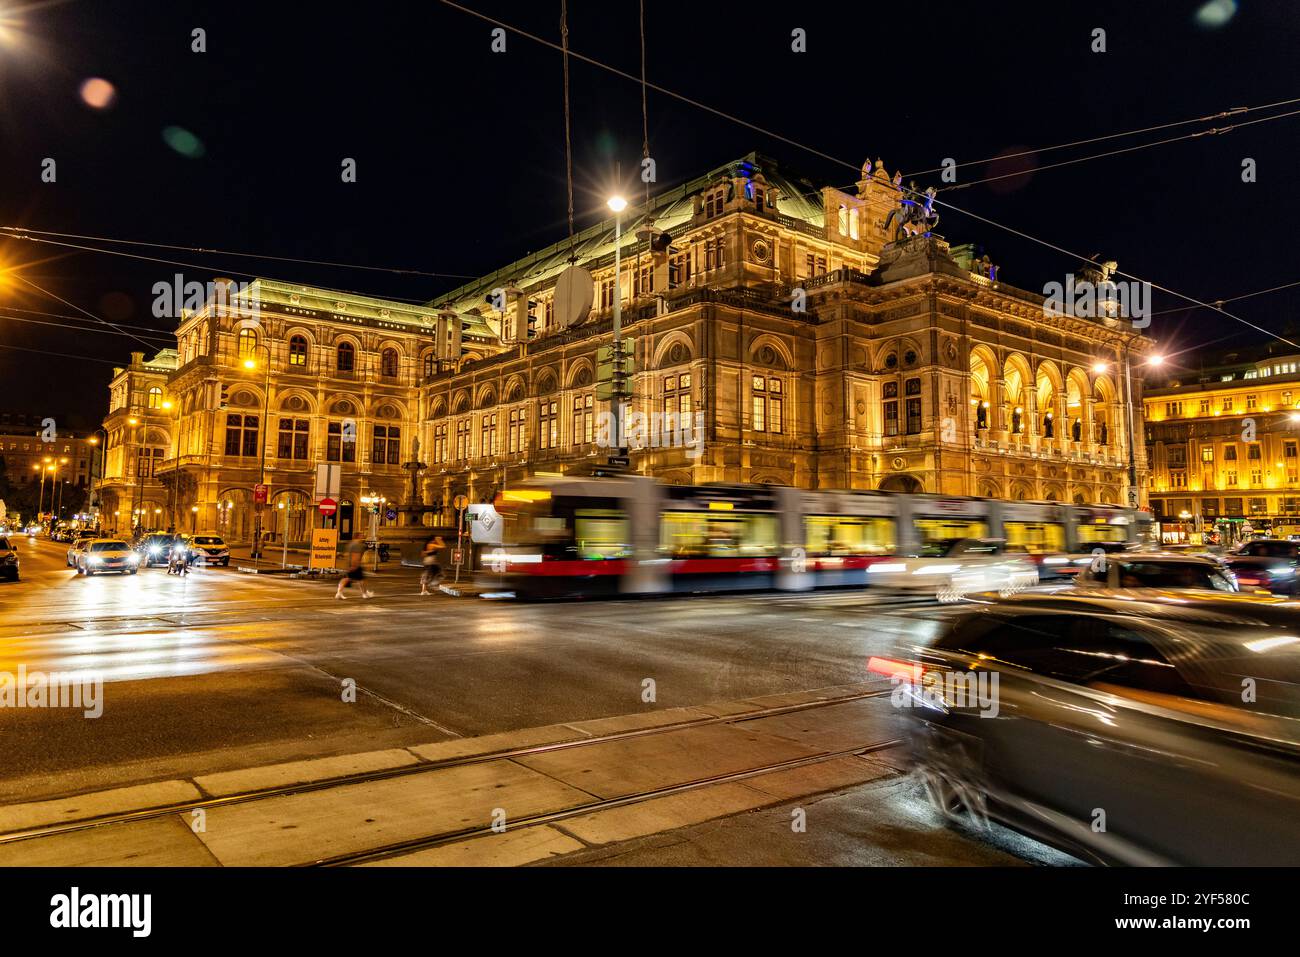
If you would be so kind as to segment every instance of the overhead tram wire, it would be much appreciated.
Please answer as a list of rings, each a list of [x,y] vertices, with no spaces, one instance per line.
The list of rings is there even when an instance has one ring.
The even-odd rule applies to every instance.
[[[58,319],[69,319],[83,323],[87,322],[84,318],[66,313],[57,313],[40,310],[29,309],[11,305],[2,305],[0,308],[8,312],[18,312]],[[169,331],[153,326],[136,325],[125,323],[118,323],[119,328],[128,329],[149,333],[159,333],[165,335],[171,335]]]
[[[134,339],[151,349],[158,348],[136,334],[121,328],[115,324],[98,316],[79,306],[52,293],[23,276],[17,270],[10,270],[10,275],[14,278],[35,289],[47,297],[55,300],[87,316],[96,322],[109,326],[124,335]]]
[[[563,67],[563,91],[564,113],[568,224],[570,252],[569,261],[571,265],[577,262],[575,232],[573,171],[571,137],[571,119],[567,6],[567,0],[561,0],[561,18],[560,27],[562,44],[561,48]]]
[[[120,366],[120,361],[89,356],[69,354],[40,349],[12,345],[5,343],[0,343],[0,349],[6,349],[60,358],[94,362],[116,366]]]
[[[82,245],[27,235],[7,237],[82,251],[122,257],[174,266],[178,266],[206,273],[217,272],[219,268],[223,268],[143,255],[109,248]],[[422,305],[428,302],[427,298],[384,296],[370,298],[380,298],[410,303],[414,305]],[[300,281],[290,280],[276,277],[262,275],[259,277],[292,285],[303,285]],[[325,289],[324,291],[341,293],[347,295],[369,295],[351,290]],[[229,270],[240,275],[259,276],[259,274],[240,270]]]
[[[0,226],[0,235],[13,232],[108,243],[192,252],[208,255],[224,255],[268,261],[274,261],[381,272],[402,275],[411,275],[433,278],[463,279],[472,280],[481,277],[465,274],[434,272],[411,269],[336,262],[197,247],[69,233],[12,226]],[[17,235],[6,238],[22,238]]]
[[[665,95],[835,163],[857,170],[861,167],[803,143],[656,84],[646,82],[647,86]],[[963,209],[951,203],[934,199],[935,204],[1053,250],[1081,263],[1093,263],[1092,259],[1017,229]],[[1212,309],[1276,340],[1300,349],[1300,345],[1227,311],[1162,285],[1117,269],[1115,274],[1140,282],[1147,282],[1151,287],[1199,306]],[[442,4],[554,49],[561,49],[552,42],[515,26],[466,7],[451,0],[439,0]],[[565,50],[566,54],[634,82],[639,82],[637,78],[620,69],[588,56]],[[921,191],[899,186],[901,191],[918,197],[922,195]],[[1268,117],[1251,123],[1265,122]]]
[[[88,325],[75,325],[21,317],[9,315],[0,314],[0,319],[11,322],[23,323],[70,330],[76,332],[109,335],[126,336],[130,333]],[[159,342],[174,342],[174,335],[163,332],[159,332],[156,337]],[[153,336],[146,336],[146,338],[156,338]]]

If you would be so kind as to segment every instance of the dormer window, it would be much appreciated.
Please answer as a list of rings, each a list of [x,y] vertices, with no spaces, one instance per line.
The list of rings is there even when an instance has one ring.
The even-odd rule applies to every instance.
[[[725,188],[720,187],[707,194],[705,201],[705,215],[710,218],[719,215],[723,212],[725,204]]]

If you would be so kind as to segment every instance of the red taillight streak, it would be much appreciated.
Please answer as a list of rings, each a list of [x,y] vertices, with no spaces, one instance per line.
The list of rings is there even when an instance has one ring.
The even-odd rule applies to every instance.
[[[897,677],[915,683],[920,683],[923,673],[923,667],[919,663],[900,661],[886,658],[870,657],[867,667],[868,671],[888,677]]]

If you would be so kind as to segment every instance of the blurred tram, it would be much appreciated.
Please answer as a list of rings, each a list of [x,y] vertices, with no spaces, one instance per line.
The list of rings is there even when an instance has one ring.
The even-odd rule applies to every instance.
[[[872,584],[872,567],[898,556],[918,556],[959,539],[990,538],[1006,540],[1006,549],[1042,561],[1066,562],[1068,552],[1088,552],[1099,543],[1146,543],[1154,540],[1154,525],[1148,512],[1114,506],[1082,505],[874,491],[817,491],[770,485],[667,486],[642,476],[601,478],[536,476],[499,495],[495,506],[504,519],[502,546],[484,554],[484,560],[520,598],[536,598],[774,589],[788,591]]]

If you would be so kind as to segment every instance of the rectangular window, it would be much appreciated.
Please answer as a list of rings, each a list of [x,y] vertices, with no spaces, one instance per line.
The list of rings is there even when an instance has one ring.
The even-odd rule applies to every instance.
[[[456,423],[455,446],[455,460],[463,460],[469,458],[470,448],[470,421],[467,416]]]
[[[480,456],[491,456],[496,454],[497,448],[496,440],[497,434],[497,413],[484,413],[480,421]]]
[[[1252,443],[1247,446],[1248,452],[1248,459],[1252,461],[1258,461],[1262,459],[1261,450],[1261,446],[1257,443]]]
[[[602,310],[612,308],[614,300],[614,281],[613,277],[605,278],[600,281],[600,304],[599,308]]]
[[[1247,410],[1255,410],[1257,403],[1257,396],[1252,394],[1246,396],[1246,406]]]
[[[919,398],[912,398],[906,400],[906,428],[908,434],[917,434],[921,432],[922,426],[922,400]]]
[[[1224,462],[1235,462],[1238,458],[1236,444],[1229,444],[1224,446]]]
[[[584,396],[575,396],[573,408],[573,445],[577,446],[592,443],[594,436],[594,396],[590,394]]]
[[[510,454],[525,452],[527,445],[526,438],[526,423],[527,411],[525,407],[510,409],[508,428],[508,444],[507,449]]]
[[[433,463],[441,463],[447,461],[448,430],[446,424],[442,424],[435,427],[434,434]]]
[[[1182,470],[1170,470],[1170,484],[1171,488],[1180,489],[1186,488],[1186,473]]]
[[[400,427],[394,426],[374,425],[372,435],[372,464],[400,465]]]
[[[1212,446],[1203,446],[1201,449],[1201,458],[1203,463],[1213,463],[1214,459],[1214,450]]]
[[[1233,397],[1229,396],[1222,397],[1222,411],[1230,411],[1233,409],[1234,401]]]
[[[1208,416],[1211,412],[1211,402],[1208,398],[1200,400],[1199,407],[1199,414],[1201,415]]]
[[[328,424],[327,431],[327,446],[326,455],[327,461],[340,462],[356,462],[356,430],[355,423],[350,420],[346,422],[333,422]]]
[[[308,455],[309,421],[304,419],[292,419],[282,417],[279,421],[277,449],[277,457],[282,459],[297,460],[306,460]]]
[[[254,457],[258,455],[259,416],[249,415],[227,414],[225,454],[232,456],[245,456]]]
[[[1235,467],[1226,470],[1226,485],[1230,487],[1235,487],[1238,483],[1238,473]]]
[[[1262,470],[1258,468],[1253,468],[1250,473],[1251,475],[1250,481],[1252,486],[1258,486],[1262,484]]]
[[[553,400],[542,400],[539,405],[539,449],[550,449],[558,447],[558,425],[557,402]]]
[[[691,374],[686,372],[681,374],[666,377],[664,381],[663,410],[665,416],[678,416],[680,421],[689,421],[692,411]]]

